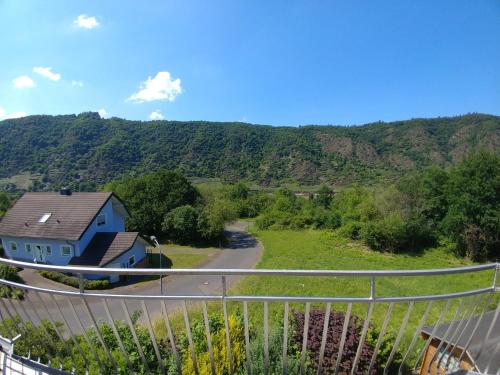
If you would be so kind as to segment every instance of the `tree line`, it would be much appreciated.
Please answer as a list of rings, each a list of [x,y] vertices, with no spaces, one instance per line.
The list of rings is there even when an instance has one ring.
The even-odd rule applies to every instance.
[[[374,250],[396,252],[417,252],[428,246],[446,243],[457,255],[468,257],[476,261],[495,260],[500,257],[500,157],[493,153],[483,150],[468,155],[459,163],[449,168],[432,166],[406,176],[391,184],[360,185],[356,183],[335,192],[328,186],[322,186],[306,200],[287,188],[281,188],[271,193],[263,190],[252,191],[245,183],[230,185],[202,184],[195,186],[180,171],[162,170],[136,177],[130,176],[115,180],[102,187],[106,191],[112,191],[120,197],[131,212],[131,216],[127,221],[127,229],[182,243],[212,243],[222,241],[225,224],[239,218],[254,218],[258,229],[312,229],[335,230],[350,238],[363,241]],[[2,193],[0,197],[0,217],[11,204],[9,197]]]
[[[500,256],[500,157],[484,150],[469,155],[461,162],[450,168],[433,166],[411,174],[392,184],[365,186],[354,184],[340,190],[336,195],[327,187],[321,188],[316,196],[309,200],[301,199],[287,189],[280,189],[275,195],[271,203],[265,208],[256,221],[259,228],[290,228],[294,229],[311,228],[333,229],[353,239],[362,240],[373,250],[399,252],[417,252],[425,247],[444,242],[459,256],[466,256],[475,261],[498,260]]]

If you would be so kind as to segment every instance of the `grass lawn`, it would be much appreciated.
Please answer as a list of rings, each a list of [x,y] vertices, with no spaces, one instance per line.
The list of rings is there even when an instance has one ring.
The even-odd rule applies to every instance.
[[[456,257],[443,247],[432,248],[416,255],[382,253],[370,250],[361,243],[349,240],[331,232],[307,230],[301,231],[284,230],[278,231],[254,231],[255,235],[263,242],[265,251],[257,268],[270,269],[350,269],[354,270],[373,269],[424,269],[458,267],[472,264],[470,261]],[[231,293],[240,294],[292,296],[303,295],[307,296],[364,297],[370,296],[369,278],[327,277],[250,277],[242,280]],[[394,296],[439,294],[449,292],[456,292],[492,286],[493,270],[479,273],[449,276],[381,278],[376,281],[376,296]],[[426,306],[424,302],[417,302],[414,306],[401,344],[404,348],[411,339]],[[408,303],[397,303],[394,308],[389,325],[389,331],[396,335],[408,307]],[[250,319],[256,327],[262,326],[262,303],[249,304]],[[372,322],[380,328],[389,304],[377,304],[373,310]],[[283,304],[270,304],[270,324],[281,325]],[[433,304],[427,319],[428,323],[436,322],[443,308],[444,303],[439,301]],[[353,304],[353,312],[361,317],[365,316],[368,304]],[[452,319],[459,306],[459,300],[450,303],[447,318]],[[474,297],[465,300],[464,306],[472,306],[477,302]],[[345,310],[345,304],[334,304],[333,309]],[[303,310],[303,304],[295,304],[290,307]],[[325,305],[317,304],[312,307],[324,309]]]
[[[152,255],[150,268],[197,268],[206,262],[220,251],[219,249],[211,247],[205,248],[201,248],[179,245],[172,245],[161,245],[161,250],[162,254],[160,263],[160,249],[156,248],[148,248],[148,253]]]
[[[155,247],[148,248],[147,251],[150,261],[149,268],[160,268],[164,269],[179,268],[195,268],[199,267],[216,255],[220,250],[212,247],[204,248],[186,246],[169,244],[161,244],[161,250]],[[142,283],[158,279],[158,276],[145,276],[135,283],[134,287],[142,285]]]

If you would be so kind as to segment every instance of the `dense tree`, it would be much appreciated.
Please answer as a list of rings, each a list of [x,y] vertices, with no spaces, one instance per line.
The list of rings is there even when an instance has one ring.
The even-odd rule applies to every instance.
[[[162,224],[167,214],[172,210],[178,207],[186,205],[194,205],[199,198],[199,194],[193,186],[180,172],[165,170],[164,170],[134,178],[130,177],[107,184],[104,189],[116,193],[124,202],[131,213],[131,217],[127,221],[127,228],[130,230],[136,230],[148,235],[158,235],[163,233]]]
[[[169,237],[174,240],[181,243],[188,243],[198,239],[199,236],[198,231],[198,219],[200,214],[198,210],[189,205],[183,205],[185,206],[176,207],[166,214],[162,226],[163,232],[168,234]]]
[[[10,201],[10,200],[6,193],[0,192],[0,217],[4,216],[7,211],[10,207],[11,202]]]
[[[443,227],[446,233],[458,239],[459,249],[474,260],[497,259],[500,255],[500,157],[485,151],[480,151],[469,156],[450,171],[448,187],[448,211],[443,222]]]

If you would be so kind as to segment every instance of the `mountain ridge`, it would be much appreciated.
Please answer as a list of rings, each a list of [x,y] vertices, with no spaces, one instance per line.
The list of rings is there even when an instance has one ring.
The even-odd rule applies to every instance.
[[[82,184],[101,184],[126,174],[139,174],[159,168],[180,169],[188,176],[220,178],[226,181],[248,180],[264,185],[276,185],[284,181],[310,185],[321,183],[340,185],[356,181],[372,181],[382,178],[395,178],[411,171],[431,164],[450,165],[460,160],[468,152],[483,147],[497,152],[500,148],[500,117],[486,114],[470,114],[459,116],[415,119],[390,122],[379,122],[352,126],[330,125],[308,125],[296,127],[261,125],[236,122],[180,121],[134,121],[117,118],[103,119],[96,113],[88,112],[77,115],[37,115],[0,121],[0,179],[26,173],[41,175],[34,187],[42,189],[54,188],[64,184],[78,188]]]

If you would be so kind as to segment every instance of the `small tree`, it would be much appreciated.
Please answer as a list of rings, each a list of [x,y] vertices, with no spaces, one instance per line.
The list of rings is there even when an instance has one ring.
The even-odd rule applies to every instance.
[[[329,187],[325,185],[322,185],[318,190],[314,200],[315,205],[320,206],[326,209],[330,207],[333,200],[333,196],[334,194],[333,190]]]
[[[192,242],[194,240],[198,239],[198,225],[199,211],[191,206],[189,204],[172,209],[165,217],[162,227],[163,232],[167,234],[172,240],[184,243]]]
[[[500,157],[487,151],[481,151],[468,156],[451,170],[448,188],[448,212],[443,221],[443,228],[446,233],[458,239],[459,249],[466,255],[476,261],[482,261],[488,259],[497,259],[500,255]]]

